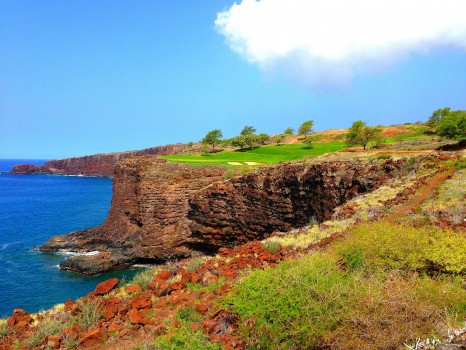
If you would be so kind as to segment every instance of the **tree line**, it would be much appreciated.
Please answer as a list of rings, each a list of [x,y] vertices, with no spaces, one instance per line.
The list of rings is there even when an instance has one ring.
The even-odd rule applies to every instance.
[[[245,126],[239,135],[229,139],[222,139],[223,135],[220,129],[209,131],[201,141],[203,146],[203,152],[207,153],[216,151],[219,145],[237,147],[244,150],[271,143],[272,137],[265,133],[256,134],[256,129],[252,126]],[[453,140],[466,140],[466,110],[462,110],[452,111],[448,106],[434,111],[425,124],[430,128],[429,132]],[[346,135],[346,142],[348,146],[362,146],[365,150],[368,144],[372,143],[377,147],[386,141],[382,135],[382,126],[368,126],[366,122],[361,120],[353,122]],[[296,135],[302,135],[301,141],[310,149],[315,140],[312,135],[314,132],[314,120],[307,120],[301,124]],[[284,144],[287,136],[294,135],[295,130],[289,126],[280,134],[273,137],[273,141],[278,145]]]
[[[239,135],[229,139],[223,139],[223,132],[219,129],[210,130],[201,141],[204,147],[203,152],[215,152],[217,147],[221,145],[224,146],[231,146],[240,148],[242,150],[252,149],[257,146],[271,143],[272,137],[265,133],[261,133],[257,134],[255,126],[244,126]],[[314,121],[309,120],[302,123],[298,130],[298,135],[304,135],[303,143],[307,144],[309,148],[313,141],[308,136],[313,133]],[[294,135],[294,128],[289,127],[281,134],[273,137],[273,141],[278,145],[282,144],[286,139],[286,135]]]

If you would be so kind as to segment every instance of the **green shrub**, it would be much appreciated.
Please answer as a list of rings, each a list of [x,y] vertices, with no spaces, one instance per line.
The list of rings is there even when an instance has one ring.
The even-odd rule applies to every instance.
[[[427,276],[421,277],[414,272],[402,273],[395,269],[385,272],[372,273],[366,270],[341,271],[332,252],[314,254],[301,260],[281,263],[275,269],[257,270],[239,282],[235,291],[223,299],[224,307],[233,309],[241,318],[239,332],[252,349],[306,349],[321,348],[344,349],[394,349],[400,347],[403,343],[444,331],[449,327],[459,325],[466,315],[466,290],[462,288],[460,279],[456,280],[450,277],[434,280]],[[347,255],[358,258],[349,261],[360,261],[360,253],[356,250]]]
[[[342,259],[346,269],[350,270],[348,271],[353,271],[358,269],[362,267],[364,262],[364,250],[360,247],[356,246],[352,246],[352,247],[345,248],[341,250]]]
[[[272,254],[276,253],[279,249],[281,247],[280,242],[274,241],[266,241],[261,244],[261,245],[264,250],[266,250]]]
[[[98,320],[102,317],[103,313],[100,307],[100,303],[98,299],[89,299],[79,299],[78,302],[80,311],[78,315],[73,318],[73,322],[75,322],[85,329],[89,328],[96,324]]]
[[[0,339],[2,338],[11,332],[12,330],[8,325],[6,321],[7,320],[0,320]]]
[[[176,318],[181,321],[186,322],[193,323],[191,322],[199,321],[201,317],[199,313],[192,307],[186,307],[186,308],[179,310],[175,315]]]
[[[335,245],[342,259],[348,255],[347,251],[363,250],[366,264],[373,268],[390,269],[400,269],[423,272],[430,274],[466,274],[466,233],[426,226],[416,227],[391,223],[387,221],[371,223],[360,224],[352,230],[346,240]]]
[[[30,337],[26,339],[25,344],[26,346],[33,347],[39,346],[46,337],[52,335],[60,335],[63,329],[66,325],[62,320],[51,315],[46,315],[43,320],[39,323],[37,327],[34,331],[30,336]]]
[[[317,345],[319,339],[339,322],[348,302],[348,296],[353,288],[352,278],[344,276],[339,270],[334,260],[321,254],[316,254],[303,260],[279,264],[276,269],[257,270],[247,277],[239,282],[236,292],[227,296],[224,302],[226,307],[232,309],[241,316],[244,321],[253,318],[254,326],[246,325],[241,330],[245,337],[260,349],[287,349],[294,345],[300,348],[311,348]]]
[[[192,258],[188,260],[184,267],[187,272],[195,271],[201,268],[204,262],[204,259],[202,258]]]
[[[391,159],[391,156],[390,155],[386,155],[382,154],[383,155],[379,155],[377,158],[377,159],[384,160]]]
[[[187,350],[222,350],[221,345],[210,342],[208,338],[202,331],[198,330],[194,332],[185,324],[180,327],[176,329],[174,333],[172,333],[170,338],[164,337],[160,337],[153,343],[154,347],[147,349],[164,350],[178,350],[182,349]]]
[[[134,276],[130,282],[130,284],[139,286],[142,288],[146,287],[152,280],[154,277],[154,273],[155,269],[151,268],[148,268],[138,273]]]
[[[74,338],[75,337],[68,335],[70,334],[62,334],[62,340],[63,338],[62,344],[64,347],[64,348],[68,350],[77,348],[80,344],[79,340]]]

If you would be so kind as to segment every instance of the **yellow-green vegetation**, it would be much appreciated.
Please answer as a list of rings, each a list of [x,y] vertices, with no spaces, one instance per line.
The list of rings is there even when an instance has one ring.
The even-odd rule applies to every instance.
[[[201,315],[195,311],[191,306],[180,310],[175,315],[175,319],[180,324],[176,326],[169,326],[168,333],[171,336],[167,337],[163,336],[158,338],[153,342],[147,342],[131,348],[134,350],[177,350],[181,349],[192,350],[221,350],[221,345],[210,342],[207,336],[200,329],[192,331],[192,324],[201,320]]]
[[[35,330],[25,342],[25,345],[31,347],[35,347],[40,345],[45,337],[53,335],[60,335],[62,332],[65,326],[61,317],[57,317],[57,315],[46,314],[42,320],[38,324]]]
[[[354,252],[359,251],[364,254],[364,264],[377,270],[384,269],[397,269],[427,273],[431,275],[446,274],[466,275],[466,231],[455,231],[448,229],[441,229],[428,225],[417,227],[399,224],[392,224],[387,221],[378,221],[380,222],[362,224],[350,230],[345,241],[335,245],[344,262]]]
[[[270,349],[311,348],[316,347],[354,349],[394,349],[419,337],[428,337],[434,335],[445,335],[447,328],[456,326],[466,318],[466,291],[462,285],[466,262],[466,243],[464,235],[447,230],[438,231],[430,227],[406,227],[386,221],[369,224],[362,224],[353,228],[346,239],[336,242],[327,252],[311,254],[300,260],[281,263],[274,269],[256,270],[239,282],[235,291],[223,300],[225,307],[232,309],[241,316],[240,333],[253,348]],[[428,276],[433,266],[438,278]]]
[[[452,224],[459,225],[466,219],[466,169],[462,169],[457,171],[455,175],[450,179],[446,181],[437,189],[436,194],[423,205],[421,209],[423,214],[425,215],[434,222],[440,220],[442,216],[447,217]],[[465,163],[466,158],[462,158],[453,165]]]
[[[184,267],[187,272],[189,272],[197,270],[202,267],[202,266],[207,259],[207,257],[194,257],[196,258],[192,258],[187,261]]]
[[[58,335],[63,339],[63,343],[66,349],[73,349],[79,346],[79,341],[71,337],[63,330],[68,327],[76,323],[84,329],[88,329],[95,325],[102,315],[99,305],[99,299],[80,299],[77,301],[78,305],[76,317],[67,312],[63,311],[64,305],[60,304],[49,310],[32,316],[36,319],[33,324],[34,328],[34,332],[20,344],[18,344],[24,347],[30,348],[39,346],[43,341],[45,337],[53,335]],[[40,315],[40,323],[38,317]]]
[[[73,323],[77,323],[78,324],[85,329],[87,329],[94,325],[99,319],[102,315],[102,311],[99,308],[101,302],[97,299],[80,299],[77,301],[78,305],[78,309],[80,313],[72,319]]]
[[[4,336],[8,334],[12,331],[10,327],[8,325],[5,319],[0,319],[0,339],[4,337]]]
[[[138,273],[133,277],[129,283],[131,285],[137,285],[143,288],[144,287],[148,285],[159,271],[161,271],[161,268],[148,268]]]

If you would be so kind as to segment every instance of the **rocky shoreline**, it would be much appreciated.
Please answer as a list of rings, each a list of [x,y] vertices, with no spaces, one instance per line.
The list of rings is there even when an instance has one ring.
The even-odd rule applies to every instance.
[[[42,166],[27,164],[21,164],[14,166],[10,173],[15,174],[45,174],[86,176],[109,177],[113,177],[114,173],[114,169],[117,162],[124,159],[147,155],[169,155],[185,153],[188,149],[187,145],[183,144],[172,144],[170,145],[159,146],[141,150],[100,154],[56,160],[52,160],[48,161]]]
[[[383,160],[375,162],[359,161],[344,161],[296,162],[262,167],[240,176],[226,179],[226,169],[216,167],[195,167],[167,162],[154,156],[146,156],[119,161],[115,169],[112,204],[107,218],[100,226],[53,237],[38,249],[43,252],[68,251],[86,252],[99,250],[100,254],[73,256],[60,263],[60,269],[86,274],[102,273],[126,267],[142,261],[161,262],[172,259],[217,252],[219,248],[236,246],[254,240],[264,239],[276,231],[285,231],[307,225],[311,221],[321,222],[329,218],[336,207],[357,195],[377,188],[401,174],[406,161]]]

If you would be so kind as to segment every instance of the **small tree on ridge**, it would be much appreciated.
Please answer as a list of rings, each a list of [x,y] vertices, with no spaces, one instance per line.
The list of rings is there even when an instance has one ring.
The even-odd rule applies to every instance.
[[[207,133],[205,137],[202,139],[202,143],[206,144],[210,144],[212,146],[212,150],[216,149],[215,148],[215,145],[218,144],[223,136],[223,135],[220,129],[216,129]]]
[[[346,141],[348,146],[361,145],[365,150],[368,143],[375,140],[378,144],[382,142],[381,131],[380,127],[371,127],[367,126],[367,123],[361,120],[358,120],[353,123],[346,136]]]
[[[313,120],[309,120],[302,123],[298,131],[298,134],[301,134],[305,136],[303,137],[307,137],[307,134],[313,132],[314,121]]]

